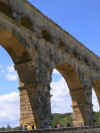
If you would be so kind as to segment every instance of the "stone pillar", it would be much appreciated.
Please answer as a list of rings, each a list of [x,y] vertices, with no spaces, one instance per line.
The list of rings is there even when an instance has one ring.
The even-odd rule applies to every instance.
[[[26,125],[30,127],[33,125],[37,128],[40,128],[45,125],[46,127],[49,123],[50,124],[52,118],[51,115],[51,111],[50,94],[50,90],[51,74],[50,70],[44,65],[43,64],[39,65],[34,65],[31,63],[25,63],[16,66],[16,71],[17,69],[20,81],[20,87],[19,85],[20,94],[20,111],[21,117],[20,121],[22,126]]]
[[[47,85],[39,84],[35,85],[34,87],[34,85],[30,86],[27,90],[28,95],[30,104],[32,109],[33,117],[34,115],[34,120],[36,127],[37,128],[41,128],[45,125],[46,127],[51,121],[51,109],[50,98],[50,94],[49,90],[50,90]],[[29,118],[28,114],[27,117]],[[31,112],[30,113],[31,115]]]
[[[35,120],[37,128],[40,128],[44,126],[45,124],[45,128],[48,124],[50,124],[52,119],[51,112],[50,94],[50,89],[51,75],[51,71],[43,64],[39,65],[39,66],[35,68],[35,80],[34,80],[35,82],[34,87],[32,89],[34,90],[34,94],[31,94],[31,92],[29,92],[30,101],[33,111],[34,109],[35,115]]]
[[[91,87],[88,86],[88,84],[83,87],[85,88],[80,88],[76,89],[78,88],[71,89],[70,93],[71,92],[72,99],[73,113],[73,125],[76,126],[88,125],[89,126],[93,125],[93,115],[92,100],[92,91]]]
[[[20,95],[20,124],[23,128],[26,127],[30,130],[31,130],[34,125],[34,128],[36,128],[35,117],[34,118],[34,113],[32,109],[29,96],[28,91],[28,90],[32,92],[30,93],[33,93],[31,89],[31,86],[30,88],[28,87],[29,88],[25,87],[27,88],[23,87],[19,87]]]

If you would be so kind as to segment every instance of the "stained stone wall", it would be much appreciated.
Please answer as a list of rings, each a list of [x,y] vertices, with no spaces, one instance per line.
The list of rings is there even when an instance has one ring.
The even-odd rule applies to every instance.
[[[100,103],[100,58],[93,53],[77,40],[64,30],[41,13],[35,7],[31,5],[25,0],[0,0],[0,43],[5,49],[11,57],[14,63],[16,71],[18,72],[19,79],[20,101],[20,124],[23,126],[27,125],[31,128],[33,124],[37,128],[41,128],[45,122],[46,123],[50,124],[52,120],[51,114],[50,93],[50,89],[51,75],[54,68],[55,68],[62,74],[66,81],[68,85],[72,99],[73,113],[73,126],[86,125],[93,125],[93,118],[92,97],[92,93],[91,89],[94,87],[96,92],[99,103]]]

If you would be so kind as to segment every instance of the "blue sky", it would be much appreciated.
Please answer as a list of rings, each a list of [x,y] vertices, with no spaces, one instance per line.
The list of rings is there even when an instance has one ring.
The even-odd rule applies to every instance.
[[[93,1],[89,0],[83,0],[85,1],[79,0],[74,1],[72,0],[68,1],[64,0],[35,0],[27,0],[29,1],[35,5],[39,10],[54,21],[64,29],[71,34],[80,41],[97,55],[100,56],[100,36],[99,38],[100,32],[100,1],[98,0]],[[10,125],[15,126],[19,124],[19,95],[17,87],[18,87],[17,73],[15,71],[13,67],[13,63],[11,59],[5,50],[0,46],[0,126],[5,126],[9,123]],[[57,112],[62,113],[68,112],[72,112],[71,101],[71,100],[68,87],[60,73],[56,70],[54,70],[52,75],[52,79],[51,88],[52,88],[51,93],[53,96],[51,99],[51,103],[52,111],[53,113]],[[93,92],[93,103],[95,104],[94,108],[95,112],[99,110],[96,97],[94,91]]]

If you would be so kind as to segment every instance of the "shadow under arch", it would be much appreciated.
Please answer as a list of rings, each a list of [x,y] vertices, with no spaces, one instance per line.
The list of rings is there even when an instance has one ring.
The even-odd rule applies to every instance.
[[[89,112],[90,106],[88,106],[86,97],[85,92],[86,94],[85,89],[82,84],[79,78],[79,76],[77,72],[76,73],[75,68],[74,68],[69,64],[64,62],[56,65],[56,69],[62,74],[64,78],[67,83],[70,93],[72,100],[73,116],[72,114],[73,120],[73,125],[75,126],[90,125],[91,125],[92,121],[91,123],[92,120],[91,119],[91,113]],[[91,101],[92,104],[92,92],[89,97],[89,98]]]

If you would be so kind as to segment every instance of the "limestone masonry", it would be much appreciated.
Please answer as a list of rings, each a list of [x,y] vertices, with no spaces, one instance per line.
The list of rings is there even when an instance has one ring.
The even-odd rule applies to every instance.
[[[30,128],[34,125],[35,128],[41,128],[42,124],[46,123],[50,124],[52,120],[51,114],[50,93],[50,89],[51,75],[54,68],[55,68],[62,74],[66,81],[70,90],[70,94],[72,98],[73,114],[73,126],[86,125],[93,125],[93,119],[92,96],[92,88],[94,88],[99,102],[100,104],[100,58],[95,55],[67,32],[63,30],[57,25],[48,18],[39,12],[36,8],[31,5],[25,0],[0,0],[0,43],[10,55],[15,65],[15,68],[18,73],[19,79],[20,101],[20,123],[23,127],[28,125]]]

